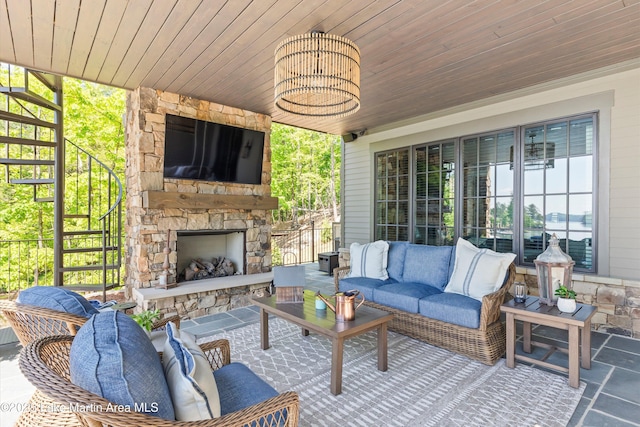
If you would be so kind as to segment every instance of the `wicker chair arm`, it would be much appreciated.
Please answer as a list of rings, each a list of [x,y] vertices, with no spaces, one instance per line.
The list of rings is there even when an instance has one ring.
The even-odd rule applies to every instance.
[[[511,287],[515,280],[515,264],[511,263],[508,270],[508,276],[501,288],[494,292],[483,297],[482,302],[480,321],[480,325],[479,329],[482,331],[486,331],[488,326],[500,318],[500,307],[503,303],[507,292]]]
[[[83,325],[88,319],[81,316],[61,311],[25,304],[18,303],[14,301],[0,300],[0,311],[10,324],[22,344],[25,345],[36,339],[51,335],[75,335],[79,327]]]
[[[228,340],[224,339],[221,339],[200,344],[201,349],[206,356],[212,370],[218,369],[230,363],[230,345]]]
[[[261,418],[272,416],[276,419],[286,410],[287,414],[287,421],[283,426],[292,427],[297,426],[299,417],[299,402],[297,394],[293,392],[283,393],[266,401],[216,419],[188,422],[165,420],[144,413],[132,412],[133,408],[120,408],[101,397],[87,391],[68,380],[68,372],[55,372],[51,367],[65,366],[68,371],[69,353],[73,337],[67,336],[52,336],[36,340],[22,349],[19,361],[20,368],[26,378],[42,393],[61,405],[60,409],[71,410],[83,418],[87,425],[133,426],[192,426],[229,427],[241,425],[260,425]]]
[[[169,316],[157,321],[153,323],[152,330],[163,330],[165,329],[168,322],[173,322],[176,326],[178,328],[180,327],[180,323],[181,319],[179,315],[172,315],[174,316]]]
[[[343,278],[348,274],[350,270],[350,269],[349,265],[345,267],[338,267],[333,270],[334,278],[334,284],[336,292],[340,291],[339,290],[339,281]]]

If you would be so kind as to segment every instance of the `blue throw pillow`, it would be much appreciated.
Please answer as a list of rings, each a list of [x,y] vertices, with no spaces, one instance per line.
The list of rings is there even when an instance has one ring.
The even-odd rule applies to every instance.
[[[123,405],[130,411],[143,412],[169,420],[176,420],[173,405],[160,358],[145,331],[132,319],[124,313],[116,311],[105,311],[92,316],[80,330],[73,341],[70,354],[71,382],[116,404]]]
[[[403,275],[403,282],[410,282],[426,284],[437,288],[443,290],[447,283],[449,276],[450,261],[452,253],[452,246],[437,246],[414,244],[410,244],[407,248],[405,256]]]
[[[410,242],[404,241],[390,241],[389,244],[387,271],[390,278],[399,281],[403,281],[403,274],[406,252]]]
[[[88,318],[98,312],[86,298],[74,292],[64,288],[56,286],[36,286],[20,291],[17,302],[69,313]]]

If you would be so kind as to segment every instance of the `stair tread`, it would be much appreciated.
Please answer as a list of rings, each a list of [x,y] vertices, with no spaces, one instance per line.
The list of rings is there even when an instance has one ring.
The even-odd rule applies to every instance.
[[[86,266],[63,267],[58,270],[61,272],[68,272],[89,271],[103,270],[103,265],[88,265]],[[107,270],[112,270],[120,268],[120,266],[116,264],[108,264],[105,266]]]
[[[54,179],[12,179],[8,182],[11,184],[37,185],[52,184],[56,183]]]
[[[73,253],[94,252],[99,252],[103,250],[102,246],[98,247],[80,248],[63,249],[62,252],[65,253]],[[120,248],[117,246],[107,246],[104,248],[108,251],[112,251]]]
[[[48,160],[26,159],[18,159],[4,158],[0,158],[0,164],[13,165],[34,165],[32,166],[41,165],[54,165],[56,161],[52,160]]]
[[[102,234],[102,230],[80,230],[76,231],[72,231],[62,232],[63,236],[85,235],[95,235]],[[108,231],[107,234],[109,234]]]
[[[53,102],[46,99],[34,93],[26,91],[22,91],[20,92],[7,92],[10,96],[32,103],[51,110],[61,111],[61,107]]]
[[[21,145],[36,146],[55,147],[58,145],[56,142],[42,141],[31,139],[15,137],[4,136],[0,136],[0,143],[12,144]]]
[[[54,129],[58,124],[54,123],[28,116],[24,116],[22,115],[0,110],[0,119],[5,120],[12,122],[27,124]]]

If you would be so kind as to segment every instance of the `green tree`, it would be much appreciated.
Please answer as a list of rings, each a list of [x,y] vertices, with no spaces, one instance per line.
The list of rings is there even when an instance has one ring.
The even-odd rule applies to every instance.
[[[543,217],[536,205],[532,203],[526,207],[525,212],[524,224],[525,228],[542,228],[543,224]]]
[[[123,122],[126,109],[125,90],[69,78],[64,78],[64,129],[65,137],[89,152],[113,170],[123,181],[125,164],[124,145],[124,127]]]
[[[279,198],[279,210],[273,213],[275,221],[292,221],[297,224],[299,212],[317,211],[323,209],[332,209],[334,213],[334,220],[337,220],[337,206],[339,202],[340,185],[339,180],[340,158],[340,144],[337,136],[279,124],[273,124],[271,133],[272,169],[272,180],[271,185],[272,195]]]

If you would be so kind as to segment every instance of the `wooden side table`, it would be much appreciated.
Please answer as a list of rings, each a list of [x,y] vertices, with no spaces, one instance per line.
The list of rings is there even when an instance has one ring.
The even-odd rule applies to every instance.
[[[597,311],[596,307],[584,304],[578,304],[575,313],[561,313],[556,306],[550,306],[540,303],[537,297],[528,297],[524,303],[516,303],[512,300],[502,305],[500,310],[506,314],[506,363],[508,367],[515,368],[515,359],[531,363],[562,372],[569,372],[569,386],[578,388],[580,380],[580,366],[586,369],[591,369],[591,319]],[[531,327],[532,323],[568,330],[569,350],[544,343],[533,341],[531,337]],[[516,320],[523,321],[523,351],[530,354],[533,346],[550,349],[541,360],[515,354],[516,329],[515,324]],[[568,354],[568,368],[546,362],[547,357],[557,350]]]

